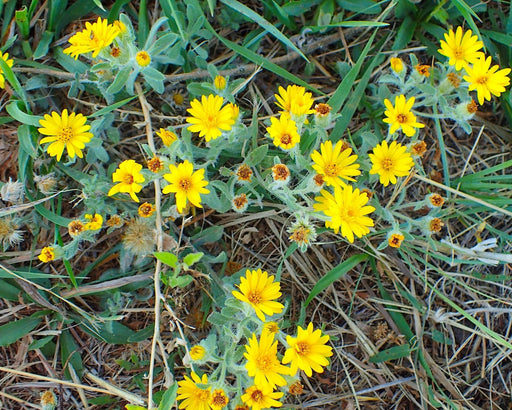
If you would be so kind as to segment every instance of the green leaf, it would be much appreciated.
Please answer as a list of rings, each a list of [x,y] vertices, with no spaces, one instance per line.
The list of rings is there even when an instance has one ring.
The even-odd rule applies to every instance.
[[[68,379],[72,379],[69,372],[67,364],[70,363],[77,374],[81,378],[84,368],[82,360],[80,353],[81,349],[75,341],[69,330],[64,330],[61,334],[59,339],[60,343],[61,351],[61,361],[64,367],[65,374]]]
[[[163,263],[173,268],[175,268],[178,261],[178,257],[175,255],[171,253],[167,252],[156,252],[155,251],[154,256]]]
[[[369,360],[370,363],[380,363],[392,360],[394,360],[410,356],[411,354],[411,350],[410,345],[406,343],[406,344],[395,346],[380,352],[370,357]]]
[[[154,324],[145,327],[144,329],[140,330],[133,335],[128,338],[128,343],[136,343],[141,342],[148,339],[153,336],[154,330]]]
[[[49,47],[53,40],[55,33],[51,31],[46,30],[43,34],[33,55],[33,59],[35,60],[39,59],[48,55],[48,53]]]
[[[43,119],[43,117],[28,114],[21,110],[19,106],[19,101],[14,101],[7,105],[6,108],[7,112],[15,119],[23,124],[35,126],[40,128],[39,120]]]
[[[164,410],[171,409],[176,400],[178,385],[175,381],[163,395],[159,405],[158,410]]]
[[[3,299],[11,301],[18,302],[19,300],[18,296],[21,292],[20,289],[3,280],[0,280],[0,298]],[[11,277],[11,274],[6,276]],[[0,274],[1,276],[1,271]]]
[[[241,14],[250,19],[256,23],[265,30],[282,42],[289,48],[293,50],[301,56],[305,61],[310,62],[307,58],[297,47],[294,43],[293,43],[275,27],[262,17],[251,9],[235,0],[221,0],[221,2]]]
[[[100,117],[117,109],[118,108],[123,106],[131,101],[137,97],[135,96],[131,97],[129,97],[101,109],[88,116],[89,118]]]
[[[124,325],[116,321],[110,321],[105,323],[96,323],[96,329],[92,329],[88,326],[81,326],[84,331],[90,334],[98,339],[110,344],[129,344],[131,338],[136,337],[137,333],[131,329]]]
[[[208,243],[214,243],[219,241],[222,237],[224,230],[222,226],[213,226],[206,229],[191,237],[191,242],[193,242],[195,246],[199,246]]]
[[[183,288],[187,286],[193,281],[193,277],[189,275],[183,275],[181,276],[173,277],[169,278],[169,286],[173,288],[178,287]]]
[[[263,160],[267,154],[268,150],[268,146],[269,145],[265,144],[251,151],[247,156],[245,160],[245,164],[248,166],[253,167],[251,166],[259,165]]]
[[[118,72],[112,84],[107,88],[106,92],[110,94],[115,94],[121,90],[125,85],[131,72],[131,67],[129,66],[125,66]]]
[[[42,337],[44,338],[34,340],[29,346],[28,349],[30,351],[34,350],[39,349],[47,345],[55,336],[53,335],[48,335],[50,336]]]
[[[204,253],[200,252],[196,252],[198,253],[191,253],[185,256],[183,259],[184,264],[186,264],[188,268],[192,266],[200,260],[204,255]]]
[[[147,67],[142,71],[142,75],[151,88],[157,92],[157,93],[161,94],[165,91],[164,83],[165,77],[162,73],[155,69],[151,67]]]
[[[365,59],[370,49],[374,39],[377,33],[377,29],[372,35],[368,41],[359,58],[356,64],[350,71],[340,84],[336,90],[327,103],[332,107],[333,112],[338,112],[342,106],[349,94],[362,66]]]
[[[306,300],[305,305],[306,306],[310,303],[313,298],[323,291],[342,276],[352,269],[360,263],[368,259],[368,255],[364,254],[358,254],[351,257],[342,263],[341,263],[332,269],[318,281],[311,291]]]
[[[30,156],[35,159],[38,157],[37,148],[34,144],[31,133],[31,129],[30,125],[24,124],[18,127],[18,139],[20,146],[20,148],[24,150]]]
[[[40,315],[40,312],[31,316],[8,323],[4,325],[0,326],[0,346],[4,347],[9,345],[15,342],[20,339],[24,336],[28,334],[38,326],[42,319],[43,318],[34,315]]]

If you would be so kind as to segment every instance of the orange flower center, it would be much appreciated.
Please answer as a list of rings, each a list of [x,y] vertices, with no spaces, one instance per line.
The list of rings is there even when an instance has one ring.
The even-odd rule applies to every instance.
[[[283,145],[287,145],[291,144],[292,140],[291,136],[288,134],[283,134],[281,137],[281,142]]]
[[[461,47],[456,47],[453,51],[453,53],[456,59],[463,59],[464,55],[464,53]]]
[[[262,298],[260,294],[256,292],[253,292],[248,295],[248,300],[253,304],[259,304],[262,302]]]
[[[45,249],[47,250],[43,250],[43,252],[42,252],[46,258],[47,259],[51,260],[52,258],[53,260],[53,254],[51,250]]]
[[[178,184],[181,190],[188,192],[190,189],[192,185],[192,183],[190,179],[188,178],[182,178],[179,182]]]
[[[397,115],[397,123],[398,121],[401,125],[402,124],[407,122],[407,115],[406,115],[402,113]]]
[[[59,136],[60,140],[65,143],[69,142],[73,137],[74,136],[73,129],[70,127],[65,127],[64,129],[63,127]]]
[[[263,355],[258,358],[258,367],[260,371],[267,372],[271,370],[272,370],[273,361],[271,356],[269,355]]]
[[[330,164],[325,167],[325,172],[327,176],[332,177],[337,176],[339,171],[338,172],[338,168],[336,164]]]
[[[486,84],[488,79],[487,76],[482,76],[478,78],[477,78],[475,82],[478,84],[484,85]]]
[[[212,399],[212,404],[215,406],[222,407],[226,406],[228,402],[226,397],[221,393],[216,393]]]
[[[202,401],[206,401],[209,399],[210,393],[208,390],[205,390],[197,388],[196,395],[197,393],[197,398]]]
[[[126,184],[130,185],[134,183],[134,179],[133,175],[129,174],[125,174],[123,177],[122,182]]]
[[[389,158],[387,158],[382,161],[382,168],[387,171],[388,171],[393,167],[393,163],[391,159]]]
[[[302,355],[306,355],[309,353],[310,349],[310,345],[306,342],[298,342],[296,346],[296,348],[297,354]]]
[[[262,402],[264,397],[262,391],[260,390],[256,390],[252,392],[251,397],[254,402],[258,403]]]

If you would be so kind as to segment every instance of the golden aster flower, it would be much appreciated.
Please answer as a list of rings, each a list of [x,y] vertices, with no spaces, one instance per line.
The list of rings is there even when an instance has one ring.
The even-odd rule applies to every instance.
[[[411,153],[412,155],[422,157],[425,153],[427,149],[427,144],[423,141],[418,141],[416,144],[411,147]]]
[[[112,24],[112,26],[118,30],[120,35],[126,32],[127,30],[127,28],[125,24],[119,20],[115,20]]]
[[[248,406],[246,405],[237,405],[234,410],[250,410]]]
[[[430,68],[432,68],[428,65],[423,65],[417,64],[415,67],[416,71],[421,75],[428,78],[429,76],[430,78]]]
[[[68,225],[68,232],[70,236],[78,236],[78,235],[85,230],[85,225],[79,220],[72,220]]]
[[[477,112],[478,111],[478,107],[474,100],[472,100],[466,105],[466,109],[468,113],[469,114],[473,114]]]
[[[301,395],[303,392],[303,386],[299,380],[298,380],[289,386],[289,393],[292,395]]]
[[[193,170],[193,166],[189,161],[185,160],[184,162],[177,165],[169,165],[170,174],[164,174],[164,178],[170,183],[161,191],[165,194],[170,193],[176,193],[176,204],[178,212],[181,213],[186,208],[187,200],[196,207],[202,208],[200,194],[208,194],[210,191],[204,187],[208,185],[208,181],[204,180],[204,169],[200,169],[194,172]]]
[[[195,372],[191,372],[192,379],[184,375],[184,380],[178,382],[178,388],[177,393],[178,395],[177,400],[183,400],[179,405],[178,409],[195,410],[210,410],[211,408],[209,404],[211,393],[211,387],[199,387],[198,384],[207,385],[208,381],[207,375],[205,374],[200,378]]]
[[[260,320],[265,321],[265,315],[271,316],[277,313],[281,313],[284,307],[281,303],[274,301],[278,299],[281,295],[279,282],[274,282],[274,276],[268,276],[268,272],[259,270],[246,271],[246,276],[240,278],[240,285],[238,287],[240,291],[232,291],[233,296],[243,302],[250,304],[255,310],[256,314]]]
[[[248,388],[241,398],[246,405],[250,406],[251,410],[260,410],[267,409],[275,407],[281,407],[282,403],[278,401],[285,394],[282,392],[273,392],[273,389],[269,386],[261,386],[255,385]]]
[[[328,116],[332,109],[332,108],[329,104],[325,103],[319,103],[314,106],[314,110],[315,116],[320,117],[324,117]]]
[[[95,23],[86,22],[86,28],[72,36],[69,40],[71,46],[62,51],[66,54],[68,54],[77,59],[80,54],[85,54],[92,51],[92,57],[96,58],[100,52],[111,44],[120,32],[119,26],[115,26],[108,23],[107,19],[102,20],[99,16],[98,19]]]
[[[108,219],[106,223],[108,227],[113,228],[121,227],[124,223],[123,219],[118,215],[113,215]]]
[[[286,381],[282,375],[284,374],[289,375],[290,369],[282,365],[277,357],[277,347],[278,341],[274,339],[274,334],[270,332],[262,332],[259,343],[254,333],[246,346],[245,344],[246,353],[243,354],[247,360],[246,367],[249,377],[254,377],[254,384],[258,386],[263,386],[267,385],[273,388],[286,385]]]
[[[437,208],[438,207],[442,207],[445,201],[443,197],[440,195],[435,193],[428,196],[428,199],[431,205],[432,206]]]
[[[407,147],[394,141],[388,146],[387,140],[382,142],[383,143],[377,145],[369,155],[371,161],[373,165],[370,174],[378,174],[380,178],[380,183],[387,187],[390,182],[395,185],[397,181],[396,177],[400,177],[409,175],[410,170],[414,163],[410,153],[406,152]]]
[[[220,410],[227,406],[229,399],[226,395],[223,389],[215,389],[211,395],[211,397],[209,403],[211,407],[212,410]]]
[[[338,141],[334,147],[331,141],[327,141],[321,144],[320,151],[313,151],[310,158],[315,162],[312,166],[317,173],[323,175],[324,182],[330,186],[344,186],[347,184],[342,180],[355,181],[352,177],[360,175],[359,164],[354,162],[358,159],[357,155],[352,155],[352,148],[343,149],[344,145],[343,141]]]
[[[410,137],[414,135],[416,131],[415,128],[422,128],[426,125],[417,122],[416,117],[411,111],[415,101],[415,97],[411,97],[407,102],[404,95],[395,96],[395,105],[393,106],[389,100],[385,98],[384,103],[387,109],[385,112],[386,118],[382,119],[386,123],[391,124],[390,131],[391,134],[395,133],[399,128],[403,131],[405,135]]]
[[[324,176],[320,174],[316,174],[313,178],[313,180],[314,184],[318,187],[323,187],[325,183]]]
[[[159,128],[161,129],[156,133],[162,140],[163,144],[167,147],[171,146],[178,138],[176,134],[173,132],[163,128]]]
[[[206,352],[206,351],[204,347],[199,345],[194,345],[190,350],[190,355],[191,359],[195,361],[200,360],[205,356]]]
[[[315,112],[311,108],[314,101],[310,92],[305,92],[305,87],[294,85],[289,85],[286,90],[281,85],[278,89],[279,94],[275,94],[276,101],[276,105],[282,109],[281,114],[286,114],[289,118],[289,114],[299,117],[305,115]]]
[[[118,193],[129,193],[131,197],[134,201],[139,202],[139,200],[136,194],[142,190],[142,184],[145,180],[144,176],[141,174],[142,166],[133,160],[124,160],[119,166],[112,176],[113,182],[119,182],[108,191],[108,196],[112,196]]]
[[[13,59],[9,59],[9,54],[7,53],[2,54],[1,50],[0,53],[0,58],[10,67],[14,66],[13,65]],[[3,73],[3,71],[0,67],[0,88],[4,89],[5,87],[5,79]]]
[[[244,164],[241,164],[237,169],[235,173],[237,177],[237,181],[241,183],[246,183],[251,182],[251,177],[252,179],[253,172],[250,167]]]
[[[50,156],[56,156],[59,162],[65,148],[69,157],[74,158],[76,154],[79,158],[83,158],[82,149],[86,148],[84,144],[89,142],[93,136],[89,131],[91,126],[86,124],[87,118],[81,114],[72,113],[68,115],[67,109],[64,109],[61,116],[55,111],[50,114],[45,114],[44,119],[38,120],[41,127],[37,130],[42,134],[47,136],[41,139],[40,144],[52,142],[46,149]]]
[[[153,205],[149,203],[145,202],[139,206],[138,211],[139,216],[146,218],[147,218],[153,215],[153,214],[156,210],[156,207]]]
[[[298,326],[297,337],[286,336],[286,340],[289,347],[285,352],[283,359],[283,363],[291,363],[291,375],[295,374],[298,369],[303,370],[309,378],[312,376],[312,370],[318,373],[322,373],[324,367],[330,363],[327,357],[333,356],[332,347],[326,345],[329,339],[328,335],[323,336],[320,329],[313,330],[313,324],[309,323],[308,327],[305,330]]]
[[[227,83],[226,78],[220,75],[217,75],[214,80],[214,85],[217,90],[224,90],[226,86]]]
[[[56,396],[52,390],[46,390],[41,396],[41,405],[43,408],[43,410],[46,409],[53,409],[57,406],[58,402]]]
[[[95,213],[94,216],[90,214],[85,214],[84,217],[88,222],[84,225],[84,230],[97,230],[101,229],[103,222],[103,217],[99,214]]]
[[[399,58],[395,57],[392,57],[390,60],[390,66],[393,71],[397,73],[399,73],[403,71],[404,67],[403,61]]]
[[[390,247],[399,248],[400,248],[401,245],[405,237],[404,236],[404,235],[398,233],[394,233],[390,235],[388,239],[388,244]]]
[[[458,71],[470,64],[474,64],[479,57],[484,57],[484,53],[479,51],[483,46],[483,42],[478,40],[476,35],[472,36],[472,30],[467,30],[464,34],[462,27],[458,26],[455,32],[451,29],[446,33],[444,35],[445,40],[440,40],[441,48],[437,51],[441,54],[449,58],[448,64],[456,67],[454,68]]]
[[[248,200],[246,194],[243,193],[239,195],[234,197],[232,201],[232,206],[235,211],[241,213],[245,212],[247,208],[248,204]]]
[[[436,217],[437,218],[432,218],[429,223],[429,226],[430,232],[435,233],[437,233],[441,231],[444,224],[441,219]]]
[[[38,259],[45,263],[49,262],[55,259],[55,251],[53,247],[45,247],[41,250],[41,254],[38,257]]]
[[[149,65],[151,61],[151,57],[150,56],[145,50],[137,52],[135,59],[137,63],[140,67],[145,67]]]
[[[172,101],[173,99],[174,104],[179,106],[183,104],[185,99],[184,95],[179,92],[175,92],[172,96]]]
[[[341,228],[341,235],[345,237],[352,244],[354,240],[354,235],[359,238],[369,233],[369,227],[375,226],[373,220],[366,215],[376,210],[373,206],[366,205],[369,199],[365,193],[361,193],[359,189],[354,190],[352,186],[348,185],[342,188],[337,186],[334,189],[334,198],[330,193],[325,190],[320,191],[322,196],[314,199],[320,203],[314,208],[324,212],[331,220],[326,223],[326,227],[333,229],[336,234]]]
[[[510,79],[508,75],[512,69],[508,68],[502,69],[498,71],[499,67],[497,64],[491,67],[492,59],[490,56],[486,58],[480,58],[475,61],[472,66],[466,66],[465,68],[467,75],[462,78],[469,83],[468,91],[476,90],[479,104],[483,105],[485,100],[491,101],[491,94],[498,97],[505,91],[505,87],[510,84]]]
[[[264,331],[271,333],[275,335],[279,330],[279,326],[277,322],[271,321],[270,322],[266,322],[263,327],[263,331],[266,332]]]
[[[273,180],[276,182],[285,183],[285,184],[289,181],[291,174],[289,169],[286,165],[282,164],[275,164],[272,168],[272,172]]]
[[[234,120],[235,124],[238,120],[240,112],[239,106],[235,104],[231,103],[227,103],[226,108],[228,108],[231,110],[231,114],[232,118]]]
[[[150,171],[154,173],[157,173],[163,170],[164,168],[164,164],[162,160],[158,157],[153,157],[152,159],[147,162],[147,166]]]
[[[187,128],[192,132],[199,132],[199,137],[204,137],[207,142],[222,135],[222,131],[230,131],[235,121],[233,118],[233,109],[229,106],[222,107],[224,100],[222,97],[215,95],[203,96],[200,103],[196,98],[191,103],[191,108],[187,109],[192,117],[187,117],[186,121],[191,124]]]
[[[300,136],[298,133],[296,123],[292,120],[284,115],[281,115],[279,119],[272,117],[271,120],[271,126],[266,129],[270,136],[273,140],[274,145],[283,149],[288,150],[294,147],[298,143],[300,142]]]
[[[121,55],[121,49],[119,47],[113,46],[111,49],[110,54],[112,57],[117,58]]]
[[[454,88],[458,88],[460,86],[461,78],[455,73],[448,73],[447,76],[447,78],[450,83]]]

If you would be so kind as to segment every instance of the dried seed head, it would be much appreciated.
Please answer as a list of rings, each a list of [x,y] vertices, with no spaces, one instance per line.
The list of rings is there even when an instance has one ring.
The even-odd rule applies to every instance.
[[[46,195],[50,195],[54,192],[57,185],[57,180],[55,177],[55,173],[51,173],[46,175],[41,176],[35,175],[34,177],[34,181],[36,185],[40,192]]]
[[[145,220],[138,218],[129,222],[127,227],[124,233],[122,241],[125,249],[135,255],[143,256],[153,252],[155,240],[155,232],[153,228],[147,224]]]
[[[0,195],[3,201],[8,202],[15,204],[20,204],[23,202],[24,194],[24,186],[21,182],[15,181],[13,183],[12,178],[9,178],[9,181],[5,183],[2,187],[0,191]]]
[[[424,141],[420,141],[411,147],[411,153],[412,155],[422,157],[425,153],[427,149],[427,146],[425,142]]]

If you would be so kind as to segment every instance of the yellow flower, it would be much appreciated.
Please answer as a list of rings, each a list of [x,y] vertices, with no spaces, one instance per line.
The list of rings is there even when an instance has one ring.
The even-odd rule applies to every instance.
[[[380,183],[387,187],[390,182],[395,185],[397,181],[396,177],[400,177],[409,175],[410,169],[415,164],[410,153],[406,151],[407,147],[394,141],[388,146],[387,140],[382,142],[383,143],[377,145],[369,155],[371,161],[373,165],[370,174],[378,174],[380,177]]]
[[[208,181],[204,180],[204,169],[200,169],[194,172],[193,170],[193,166],[189,161],[186,160],[182,163],[178,164],[178,166],[173,165],[169,165],[170,174],[164,174],[164,177],[170,184],[163,188],[163,194],[171,193],[171,192],[176,194],[176,204],[178,212],[182,212],[186,207],[188,199],[192,205],[201,208],[201,199],[200,194],[208,194],[210,191],[204,187],[208,185]]]
[[[390,64],[391,68],[394,72],[399,73],[403,70],[404,67],[403,62],[400,58],[394,57],[390,59]]]
[[[183,400],[179,405],[178,409],[195,410],[210,410],[209,402],[211,394],[211,387],[200,388],[197,384],[208,385],[208,379],[206,373],[200,378],[195,372],[191,372],[192,379],[184,375],[184,380],[178,382],[178,388],[177,393],[178,395],[177,400]]]
[[[336,233],[341,229],[341,235],[345,237],[352,244],[354,240],[354,235],[359,238],[369,233],[369,227],[374,226],[373,220],[366,215],[374,211],[375,207],[366,205],[369,199],[365,193],[361,193],[359,189],[354,189],[349,185],[342,188],[338,186],[334,186],[334,196],[325,190],[320,191],[322,196],[314,199],[320,203],[314,209],[321,210],[331,219],[325,225]]]
[[[85,148],[85,143],[89,142],[94,134],[88,132],[91,126],[86,124],[87,118],[81,114],[72,113],[68,115],[67,109],[64,109],[61,116],[55,111],[50,114],[45,114],[44,119],[38,120],[41,127],[37,130],[42,134],[47,136],[40,141],[40,145],[51,141],[51,143],[46,150],[50,156],[56,156],[57,161],[60,161],[65,147],[70,158],[74,158],[76,154],[80,158],[84,157],[81,150]]]
[[[498,97],[505,91],[505,87],[511,83],[508,75],[512,69],[508,68],[502,69],[498,71],[499,67],[497,64],[491,67],[492,59],[490,56],[486,58],[480,58],[475,61],[472,67],[468,66],[465,69],[468,75],[462,77],[469,83],[468,91],[476,90],[479,104],[483,105],[485,100],[491,101],[491,94]]]
[[[286,90],[280,86],[278,90],[280,95],[275,94],[276,104],[282,109],[281,114],[290,114],[298,117],[315,112],[311,108],[314,101],[310,92],[305,92],[305,87],[294,85],[289,85]]]
[[[423,128],[424,124],[419,123],[416,121],[416,117],[411,111],[415,101],[415,97],[411,97],[407,102],[404,95],[395,96],[395,106],[393,106],[389,100],[385,98],[384,103],[387,109],[385,112],[386,117],[383,121],[386,123],[391,124],[390,133],[393,134],[399,129],[403,131],[405,135],[410,137],[414,135],[416,131],[415,128]]]
[[[190,355],[191,359],[195,361],[200,360],[204,357],[206,352],[205,348],[199,345],[196,345],[192,347],[190,351]]]
[[[388,245],[395,248],[400,248],[401,245],[405,237],[404,236],[404,235],[398,233],[394,233],[390,235],[388,239]]]
[[[259,343],[254,333],[249,341],[249,345],[245,345],[246,352],[243,356],[248,360],[244,367],[247,369],[249,377],[254,377],[254,384],[258,386],[264,386],[269,385],[272,389],[276,386],[283,386],[287,383],[282,374],[289,375],[290,369],[282,365],[277,357],[277,348],[278,340],[274,341],[274,334],[270,332],[262,332]]]
[[[8,53],[2,54],[1,50],[0,52],[0,58],[10,67],[14,66],[13,65],[13,60],[11,59],[9,59],[9,55]],[[3,71],[0,67],[0,88],[5,88],[5,80],[3,75]]]
[[[125,24],[119,20],[115,20],[112,24],[112,26],[119,30],[119,34],[122,34],[126,32],[127,30],[127,28]]]
[[[221,109],[224,102],[223,98],[219,96],[210,95],[207,97],[202,95],[201,102],[195,98],[191,103],[191,108],[186,110],[192,115],[185,120],[191,124],[188,128],[191,132],[199,132],[199,136],[204,137],[207,142],[220,136],[222,132],[231,130],[232,126],[235,122],[233,118],[233,109],[227,105]]]
[[[209,403],[210,405],[212,410],[220,410],[226,406],[228,405],[229,399],[225,394],[224,390],[220,389],[215,389],[212,394]]]
[[[268,272],[259,270],[246,271],[246,276],[240,278],[240,285],[238,286],[241,292],[235,291],[231,291],[234,297],[242,301],[251,305],[255,310],[256,314],[260,320],[265,321],[265,315],[271,316],[282,311],[285,306],[276,301],[281,295],[279,282],[274,282],[274,276],[268,276]]]
[[[173,132],[163,128],[159,128],[161,129],[156,133],[162,140],[163,144],[167,147],[171,146],[178,138],[176,134]]]
[[[289,181],[291,174],[289,168],[284,164],[275,164],[272,168],[272,175],[274,182],[279,182],[277,183],[285,184]]]
[[[230,109],[232,113],[231,116],[235,123],[238,121],[240,110],[238,105],[231,103],[229,103],[225,106]]]
[[[149,203],[145,202],[139,206],[138,211],[139,216],[146,218],[150,217],[156,211],[156,207],[153,205]]]
[[[342,179],[351,181],[355,181],[354,176],[360,175],[359,164],[354,162],[358,159],[357,155],[352,155],[352,148],[343,149],[344,143],[340,139],[334,147],[331,141],[327,141],[321,144],[320,149],[321,153],[315,150],[311,155],[312,160],[314,161],[313,168],[318,174],[323,175],[324,182],[328,185],[333,186],[339,185],[344,187],[346,184]]]
[[[283,363],[291,363],[291,375],[295,374],[298,369],[303,370],[309,378],[312,376],[312,370],[318,373],[322,373],[324,367],[330,363],[327,357],[333,356],[332,347],[326,345],[329,339],[328,335],[322,336],[321,329],[313,330],[313,324],[309,323],[307,329],[302,329],[299,325],[296,339],[290,336],[285,337],[289,347],[285,352],[283,359]]]
[[[241,183],[247,183],[251,182],[253,172],[250,167],[245,164],[241,164],[237,169],[235,173],[237,177],[237,181]]]
[[[451,28],[448,33],[443,34],[445,39],[440,41],[441,47],[438,51],[441,54],[449,58],[448,64],[454,66],[457,71],[458,71],[470,64],[475,63],[478,58],[484,57],[484,53],[479,51],[483,46],[483,42],[478,40],[478,38],[475,34],[473,37],[471,29],[464,33],[462,27],[458,26],[455,32]]]
[[[298,143],[300,142],[300,136],[298,133],[295,121],[292,120],[285,115],[281,115],[279,119],[272,117],[271,120],[271,126],[267,127],[267,131],[273,140],[274,145],[283,149],[288,150],[294,147]]]
[[[250,406],[251,410],[257,410],[268,409],[274,407],[281,407],[282,403],[276,400],[281,398],[284,394],[283,392],[273,392],[272,388],[268,386],[263,386],[253,385],[246,390],[245,394],[243,394],[241,398],[244,403]]]
[[[154,173],[157,173],[163,170],[164,169],[164,165],[162,160],[158,157],[154,157],[147,162],[147,166],[150,171]]]
[[[214,85],[217,90],[222,90],[226,87],[227,81],[226,83],[226,78],[220,75],[217,75],[214,80]]]
[[[84,226],[84,230],[97,230],[101,229],[103,222],[103,217],[99,214],[95,213],[93,217],[91,214],[85,214],[84,218],[88,221]]]
[[[151,58],[149,54],[145,51],[138,51],[135,57],[137,64],[141,67],[145,67],[149,65],[151,61]]]
[[[266,332],[273,333],[271,334],[276,334],[279,330],[279,326],[277,322],[271,321],[270,322],[266,322],[263,327],[263,331]]]
[[[103,20],[99,16],[97,22],[93,23],[86,22],[86,28],[72,36],[69,40],[71,46],[62,51],[66,54],[69,54],[76,59],[77,59],[80,54],[85,54],[89,52],[93,52],[92,57],[95,59],[102,50],[110,45],[120,32],[120,25],[115,26],[108,23],[107,19]]]
[[[41,254],[38,257],[38,259],[45,263],[49,262],[55,259],[55,255],[54,248],[52,247],[45,247],[41,250]]]
[[[79,220],[72,220],[68,225],[68,233],[72,236],[78,236],[79,234],[85,230],[85,225]]]
[[[145,182],[145,177],[141,174],[142,166],[133,160],[124,160],[119,166],[112,176],[114,182],[119,182],[118,184],[113,186],[108,192],[108,196],[112,196],[118,193],[129,193],[131,197],[134,201],[139,202],[139,200],[136,194],[141,191],[142,187],[141,183]]]

